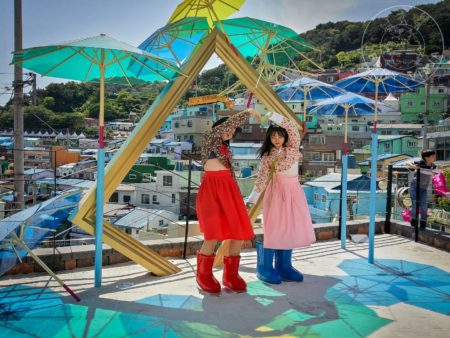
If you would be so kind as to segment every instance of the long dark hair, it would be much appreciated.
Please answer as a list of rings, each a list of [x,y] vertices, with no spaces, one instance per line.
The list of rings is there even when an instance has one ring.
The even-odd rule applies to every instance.
[[[271,141],[271,136],[276,133],[280,136],[284,137],[284,140],[283,147],[287,145],[288,139],[288,133],[286,129],[282,127],[278,126],[275,126],[271,125],[267,130],[265,139],[258,153],[259,158],[262,158],[265,154],[269,155],[271,151],[274,146]]]

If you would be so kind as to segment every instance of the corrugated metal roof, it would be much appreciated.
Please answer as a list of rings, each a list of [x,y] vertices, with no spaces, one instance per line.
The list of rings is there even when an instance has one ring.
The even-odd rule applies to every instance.
[[[159,216],[163,216],[166,219],[174,222],[178,221],[178,216],[170,211],[164,210],[150,209],[136,208],[127,214],[116,219],[113,223],[118,226],[140,229],[147,225],[149,221],[154,219]]]
[[[341,173],[331,173],[326,175],[305,183],[305,185],[313,186],[318,187],[322,187],[326,189],[332,189],[341,185]],[[347,181],[349,182],[358,178],[362,177],[363,175],[348,174],[347,177]]]

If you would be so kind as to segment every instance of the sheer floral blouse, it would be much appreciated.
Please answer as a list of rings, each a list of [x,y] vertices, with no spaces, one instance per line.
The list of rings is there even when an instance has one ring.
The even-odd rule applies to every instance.
[[[287,130],[288,136],[288,140],[287,144],[279,149],[273,148],[270,153],[263,156],[261,160],[260,167],[254,190],[250,196],[248,202],[255,203],[258,199],[260,195],[265,189],[271,178],[275,175],[279,174],[291,176],[298,175],[298,165],[301,154],[299,150],[301,137],[296,124],[292,121],[277,113],[271,113],[270,120]]]
[[[233,131],[241,125],[246,123],[250,116],[250,112],[246,110],[234,115],[224,122],[205,134],[202,142],[201,155],[202,164],[204,167],[208,159],[213,158],[217,158],[225,167],[230,168],[232,174],[234,177],[234,171],[232,154],[227,143],[223,142],[221,136],[224,133]]]

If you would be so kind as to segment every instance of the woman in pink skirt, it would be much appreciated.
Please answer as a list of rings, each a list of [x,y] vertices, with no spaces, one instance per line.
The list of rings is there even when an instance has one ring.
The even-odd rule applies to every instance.
[[[276,113],[268,113],[269,119],[277,125],[269,127],[265,140],[260,150],[261,161],[260,168],[254,191],[250,195],[247,203],[249,207],[258,200],[261,193],[265,190],[263,209],[264,243],[257,242],[257,277],[262,281],[273,284],[279,284],[282,280],[303,281],[303,275],[292,266],[292,249],[308,246],[316,241],[315,235],[306,198],[298,179],[298,167],[301,154],[299,150],[300,140],[300,135],[294,122]],[[275,256],[275,267],[273,262]]]

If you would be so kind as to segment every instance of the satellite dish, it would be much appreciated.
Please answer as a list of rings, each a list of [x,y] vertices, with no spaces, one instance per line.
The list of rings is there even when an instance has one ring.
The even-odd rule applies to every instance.
[[[378,184],[380,189],[382,190],[386,190],[387,188],[387,183],[384,179],[382,182],[381,180]]]

